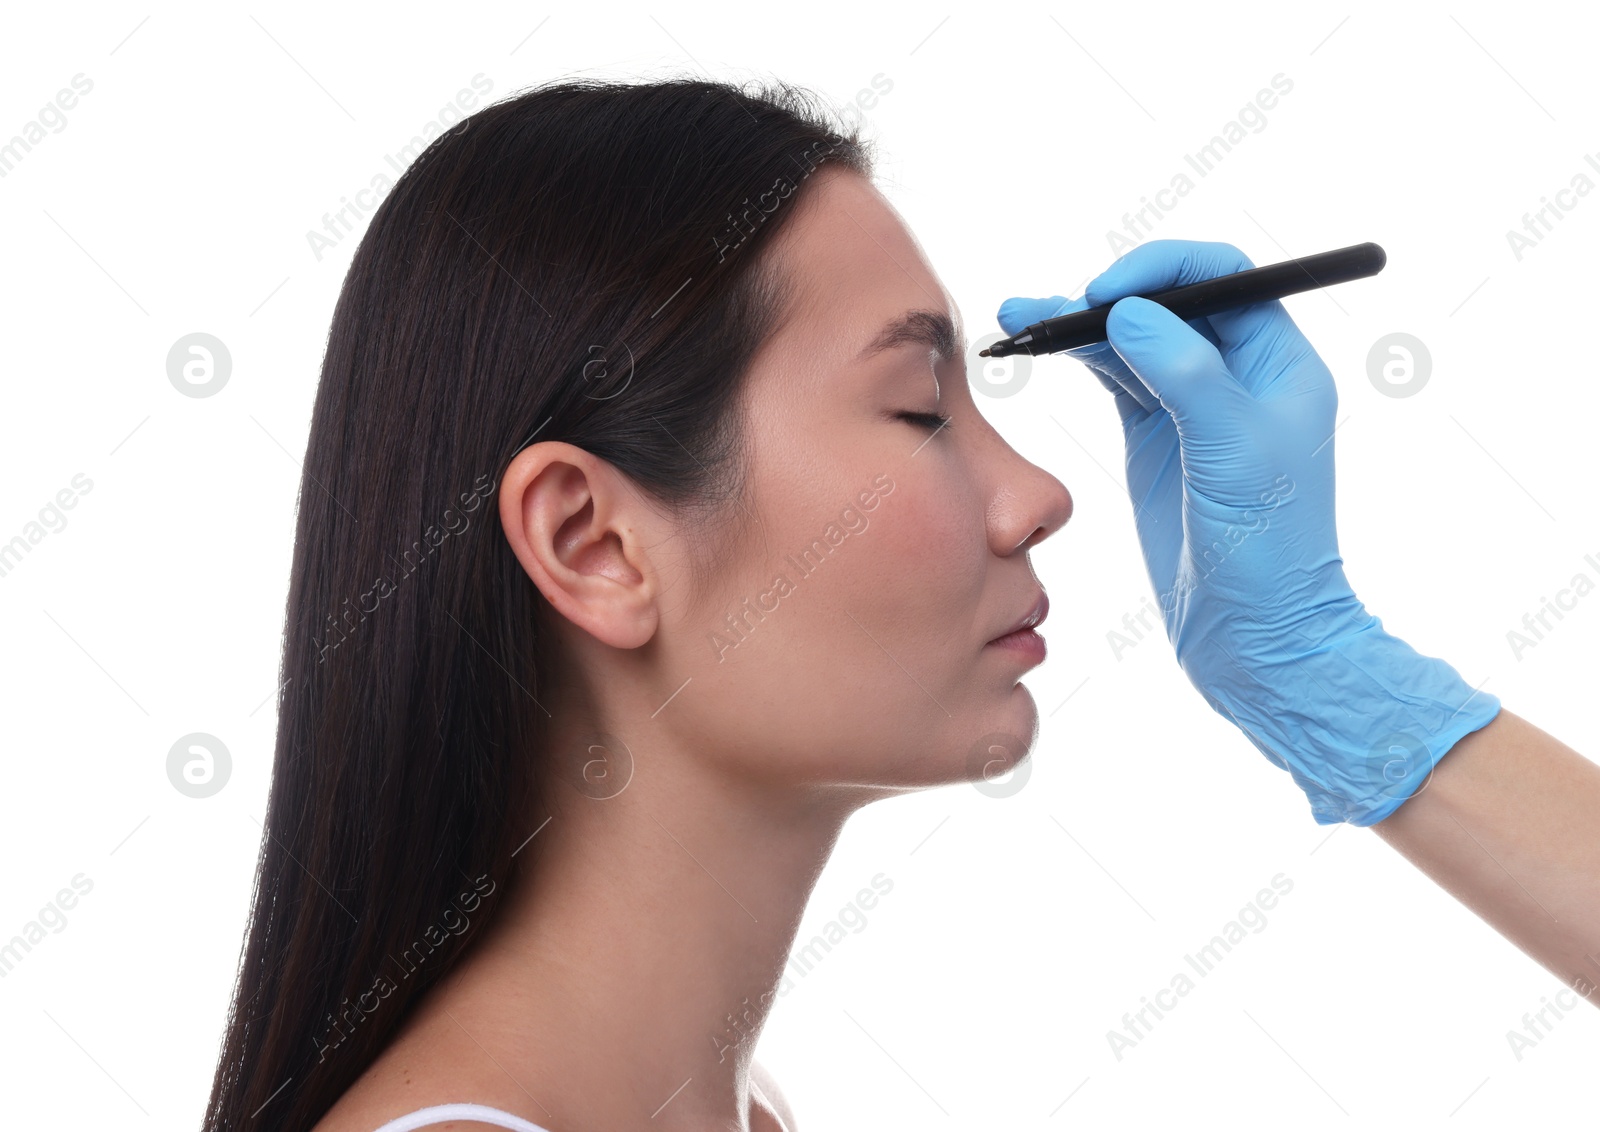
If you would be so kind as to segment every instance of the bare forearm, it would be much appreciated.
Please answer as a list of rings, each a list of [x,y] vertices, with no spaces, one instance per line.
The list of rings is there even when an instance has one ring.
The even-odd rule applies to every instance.
[[[1373,829],[1417,867],[1594,1005],[1600,1004],[1600,767],[1527,721],[1504,709],[1488,725],[1464,737],[1446,754],[1423,789]]]

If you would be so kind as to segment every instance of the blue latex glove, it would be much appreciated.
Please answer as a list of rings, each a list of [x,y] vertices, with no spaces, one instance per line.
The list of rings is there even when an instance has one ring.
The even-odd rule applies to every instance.
[[[1125,435],[1127,476],[1145,561],[1179,665],[1213,709],[1232,720],[1271,762],[1286,769],[1307,796],[1317,823],[1376,824],[1423,787],[1436,764],[1461,737],[1486,725],[1502,706],[1494,695],[1474,691],[1447,662],[1419,654],[1368,613],[1347,582],[1335,532],[1334,432],[1337,395],[1331,373],[1277,300],[1186,322],[1138,295],[1251,268],[1250,259],[1228,244],[1157,239],[1134,248],[1089,284],[1084,298],[1007,299],[997,319],[1008,336],[1045,317],[1115,302],[1108,319],[1109,343],[1067,352],[1088,366],[1115,398]]]

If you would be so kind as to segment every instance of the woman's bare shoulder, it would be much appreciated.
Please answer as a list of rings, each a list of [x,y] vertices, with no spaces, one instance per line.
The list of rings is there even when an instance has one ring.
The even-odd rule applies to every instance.
[[[544,1128],[544,1117],[520,1111],[518,1097],[505,1094],[504,1080],[474,1073],[472,1066],[430,1066],[427,1059],[399,1055],[392,1049],[385,1053],[354,1083],[313,1128],[310,1132],[376,1132],[391,1120],[435,1106],[468,1102],[487,1105]],[[504,1125],[457,1117],[424,1124],[416,1132],[507,1132]]]
[[[382,1116],[375,1111],[363,1112],[351,1110],[332,1114],[314,1127],[313,1132],[375,1132],[390,1121],[432,1105],[422,1105],[402,1111],[394,1111],[391,1105]],[[506,1132],[506,1126],[456,1118],[436,1121],[418,1127],[414,1132]]]
[[[754,1090],[759,1092],[781,1121],[780,1128],[774,1132],[797,1132],[797,1122],[786,1098],[779,1088],[775,1079],[767,1069],[758,1062],[752,1060],[750,1068],[751,1082]]]
[[[446,1120],[441,1122],[428,1124],[420,1127],[416,1132],[507,1132],[506,1126],[502,1124],[489,1124],[476,1121]],[[376,1132],[376,1129],[368,1129],[367,1132]]]

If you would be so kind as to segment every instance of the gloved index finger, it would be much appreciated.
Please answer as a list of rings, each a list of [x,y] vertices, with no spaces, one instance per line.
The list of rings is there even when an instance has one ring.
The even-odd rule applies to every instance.
[[[1161,411],[1159,400],[1126,365],[1106,341],[1061,352],[1085,365],[1114,397],[1120,416],[1125,427],[1151,413]],[[1003,330],[1013,336],[1033,322],[1086,309],[1089,304],[1085,296],[1072,299],[1054,296],[1047,299],[1009,298],[1001,305],[997,318]]]

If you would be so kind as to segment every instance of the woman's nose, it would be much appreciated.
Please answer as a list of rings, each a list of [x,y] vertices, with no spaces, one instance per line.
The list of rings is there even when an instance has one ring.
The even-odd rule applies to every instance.
[[[1053,475],[1036,465],[1024,461],[1025,474],[1001,485],[991,512],[994,550],[1002,555],[1032,548],[1066,524],[1073,512],[1073,499],[1068,489]]]

